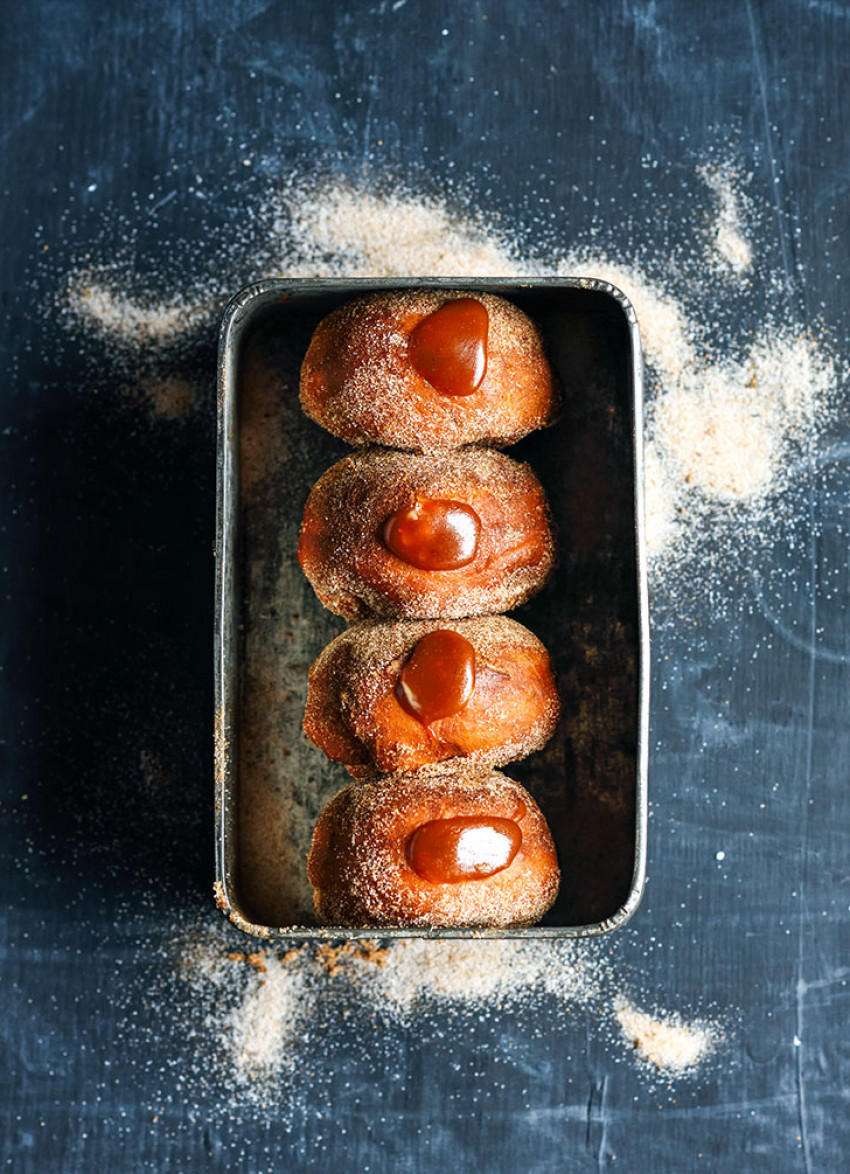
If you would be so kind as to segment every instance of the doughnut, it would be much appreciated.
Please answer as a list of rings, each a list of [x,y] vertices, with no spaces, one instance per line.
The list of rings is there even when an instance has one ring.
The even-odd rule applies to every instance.
[[[559,716],[559,700],[549,657],[544,645],[524,626],[506,617],[498,616],[445,623],[441,621],[366,622],[354,626],[333,640],[311,666],[303,731],[329,758],[344,763],[353,775],[409,771],[449,761],[489,766],[502,765],[543,748],[554,732]]]
[[[543,490],[532,470],[491,449],[475,446],[447,453],[414,454],[376,448],[349,455],[327,470],[312,489],[305,507],[298,549],[299,562],[324,606],[350,620],[376,616],[392,618],[452,618],[496,613],[513,609],[536,593],[546,581],[554,564],[555,550],[548,504]]]
[[[302,364],[300,383],[301,404],[306,414],[329,432],[354,445],[377,444],[417,451],[455,447],[472,443],[511,444],[534,430],[552,423],[558,411],[559,397],[537,327],[523,312],[506,300],[491,294],[433,290],[388,291],[362,297],[333,311],[317,327]]]
[[[328,924],[363,927],[495,927],[526,926],[537,922],[554,903],[560,882],[556,853],[546,821],[533,799],[519,784],[496,772],[466,766],[441,773],[398,774],[346,786],[323,808],[316,826],[308,859],[308,876],[314,888],[314,904],[318,918]]]

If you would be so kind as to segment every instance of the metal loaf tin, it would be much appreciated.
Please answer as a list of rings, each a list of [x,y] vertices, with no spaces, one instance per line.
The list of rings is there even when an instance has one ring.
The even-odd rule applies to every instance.
[[[380,929],[377,936],[565,938],[598,935],[624,924],[637,908],[645,880],[649,639],[646,573],[643,555],[642,362],[636,314],[623,294],[607,283],[579,277],[526,281],[505,279],[267,280],[239,292],[223,316],[219,358],[215,675],[217,903],[241,930],[266,938],[359,939],[365,930],[316,925],[305,863],[313,824],[323,804],[350,779],[342,766],[329,762],[300,733],[309,664],[344,624],[320,606],[296,562],[296,544],[304,502],[319,474],[350,450],[303,415],[298,400],[299,368],[315,326],[334,307],[361,294],[387,289],[440,288],[497,293],[516,303],[540,325],[550,362],[563,383],[565,407],[561,421],[507,451],[532,465],[549,496],[558,531],[560,565],[540,595],[514,613],[548,646],[558,677],[564,716],[547,749],[504,770],[534,793],[552,829],[562,869],[561,894],[542,924],[518,930]]]

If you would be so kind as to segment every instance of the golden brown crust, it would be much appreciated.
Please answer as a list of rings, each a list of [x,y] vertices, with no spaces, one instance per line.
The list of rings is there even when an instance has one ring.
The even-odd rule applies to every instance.
[[[554,422],[559,400],[537,327],[520,309],[492,294],[437,290],[379,292],[343,305],[318,324],[301,369],[301,403],[306,414],[330,432],[354,445],[379,444],[417,451],[449,448],[473,443],[510,444],[538,428]],[[408,357],[408,336],[417,324],[450,300],[473,296],[488,309],[487,373],[478,389],[469,396],[442,395],[418,373]]]
[[[559,717],[559,699],[549,657],[544,645],[524,626],[504,616],[450,622],[432,621],[358,624],[329,644],[311,667],[304,723],[305,734],[332,759],[343,762],[356,777],[370,773],[410,771],[445,762],[463,761],[484,766],[504,765],[542,748],[553,734]],[[476,684],[471,698],[463,710],[426,726],[405,710],[397,698],[396,687],[403,662],[426,633],[445,628],[460,634],[472,644],[476,655]]]
[[[510,611],[536,593],[548,578],[554,564],[555,548],[549,509],[542,487],[531,469],[489,448],[473,447],[449,453],[414,454],[374,448],[346,457],[330,468],[315,485],[306,503],[298,550],[299,561],[323,605],[352,621],[373,615],[394,618],[452,618]],[[482,522],[477,554],[469,565],[451,570],[429,571],[416,568],[393,554],[380,539],[383,522],[396,511],[429,498],[459,501],[473,508]]]
[[[532,925],[553,905],[558,890],[559,872],[556,854],[546,821],[533,799],[520,785],[498,773],[467,768],[440,773],[392,775],[378,780],[351,784],[336,795],[320,814],[307,863],[317,915],[324,923],[360,927],[500,927]],[[459,816],[514,818],[522,830],[522,844],[510,866],[488,877],[455,883],[432,883],[413,873],[406,856],[407,841],[415,829],[428,821]]]

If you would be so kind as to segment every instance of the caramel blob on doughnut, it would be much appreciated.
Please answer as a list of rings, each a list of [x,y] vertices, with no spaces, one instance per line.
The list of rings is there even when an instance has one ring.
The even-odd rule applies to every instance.
[[[396,687],[396,695],[402,708],[415,717],[425,726],[430,726],[438,720],[456,715],[465,709],[475,689],[475,648],[462,634],[450,629],[437,629],[423,636],[399,671]]]
[[[457,621],[371,622],[354,625],[328,645],[311,667],[303,731],[328,757],[343,762],[354,776],[419,769],[453,761],[501,766],[542,748],[553,734],[559,717],[559,699],[549,656],[543,644],[526,627],[504,616]]]
[[[486,373],[489,318],[487,310],[481,302],[472,298],[457,298],[447,303],[420,321],[410,334],[408,348],[413,367],[436,389],[446,395],[470,395],[478,389]]]
[[[560,397],[536,325],[512,303],[488,293],[420,289],[375,293],[342,305],[318,325],[302,364],[300,386],[302,408],[308,416],[330,432],[354,445],[377,444],[415,451],[443,449],[475,443],[506,445],[555,420]]]
[[[433,820],[416,828],[407,842],[406,852],[409,865],[417,875],[433,883],[458,883],[493,875],[512,863],[522,843],[522,832],[516,820],[495,817],[456,816],[447,819]]]
[[[535,594],[545,584],[554,564],[555,548],[548,502],[533,470],[492,449],[472,447],[449,453],[414,454],[374,448],[348,456],[327,470],[312,489],[305,507],[298,550],[300,564],[324,606],[350,620],[379,616],[390,618],[452,618],[510,611]]]
[[[385,522],[382,533],[383,542],[391,552],[408,565],[427,571],[452,570],[469,565],[476,556],[481,529],[481,520],[471,507],[459,502],[426,499],[395,511]]]
[[[354,783],[340,791],[320,813],[307,863],[317,915],[324,923],[361,927],[502,927],[531,925],[540,920],[556,899],[559,883],[557,856],[544,816],[530,795],[515,782],[496,772],[466,768],[443,773],[396,774],[368,782]]]

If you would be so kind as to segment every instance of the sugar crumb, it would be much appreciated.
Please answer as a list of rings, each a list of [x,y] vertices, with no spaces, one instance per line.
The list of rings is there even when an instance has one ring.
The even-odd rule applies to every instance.
[[[753,258],[752,246],[745,233],[744,223],[749,204],[744,194],[745,181],[730,160],[717,163],[706,163],[699,167],[697,172],[714,196],[716,207],[709,234],[709,260],[716,268],[730,272],[736,276],[744,275],[752,268]]]
[[[718,1027],[702,1020],[685,1021],[678,1015],[659,1014],[653,1015],[640,1010],[622,998],[615,1001],[614,1012],[624,1038],[640,1061],[670,1078],[693,1072],[697,1067],[716,1047],[720,1038]]]
[[[122,288],[122,274],[105,265],[100,269],[89,269],[70,275],[65,299],[65,311],[69,324],[90,328],[112,342],[127,345],[167,345],[211,318],[216,304],[214,297],[200,299],[191,293],[182,293],[163,299],[151,295],[135,299]]]

